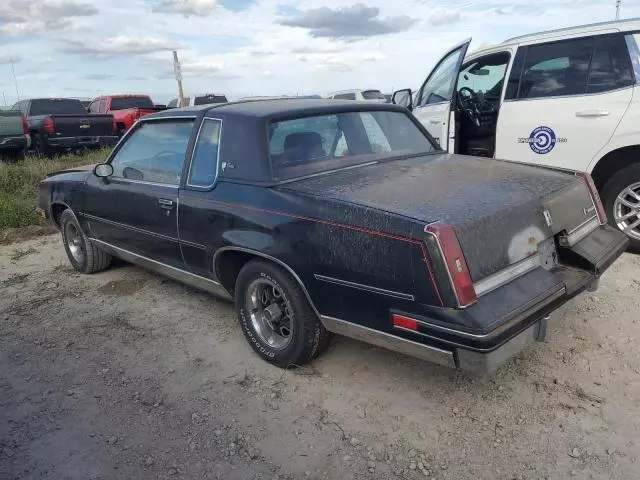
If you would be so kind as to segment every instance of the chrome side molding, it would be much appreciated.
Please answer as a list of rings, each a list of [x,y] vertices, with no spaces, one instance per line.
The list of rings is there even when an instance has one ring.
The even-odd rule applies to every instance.
[[[401,292],[393,291],[359,283],[348,281],[341,279],[318,274],[314,274],[314,279],[321,281],[335,284],[378,294],[406,300],[413,301],[414,297],[413,295]]]
[[[218,282],[154,260],[94,238],[90,238],[89,240],[99,245],[101,249],[110,254],[121,259],[150,270],[183,283],[208,292],[225,299],[232,300],[232,297],[226,289]]]
[[[434,363],[452,368],[456,368],[456,364],[453,352],[444,350],[386,333],[329,316],[321,316],[321,319],[326,329],[336,334],[348,337],[424,360]]]

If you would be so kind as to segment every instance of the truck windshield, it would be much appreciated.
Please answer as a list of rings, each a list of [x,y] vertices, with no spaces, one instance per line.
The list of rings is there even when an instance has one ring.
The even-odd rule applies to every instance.
[[[154,105],[150,98],[142,96],[140,97],[126,97],[112,98],[110,110],[120,110],[133,108],[146,109],[153,109]]]
[[[29,115],[34,116],[40,115],[63,114],[78,114],[82,115],[87,113],[81,102],[76,99],[35,99],[31,101]]]
[[[405,112],[379,111],[350,112],[307,117],[274,122],[269,125],[269,149],[273,180],[285,180],[405,155],[426,154],[437,149]]]

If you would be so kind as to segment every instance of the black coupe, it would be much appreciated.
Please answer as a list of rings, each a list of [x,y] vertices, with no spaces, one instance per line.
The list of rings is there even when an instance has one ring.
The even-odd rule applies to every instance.
[[[281,367],[304,364],[323,351],[334,332],[442,364],[476,372],[489,372],[530,342],[544,337],[547,315],[581,291],[596,286],[599,275],[626,249],[625,235],[607,226],[602,206],[589,176],[494,160],[444,154],[407,109],[389,104],[292,99],[242,102],[169,110],[144,117],[124,136],[104,164],[49,175],[39,184],[39,210],[61,233],[69,260],[77,270],[88,274],[107,268],[113,255],[235,301],[239,322],[251,347],[265,360]]]

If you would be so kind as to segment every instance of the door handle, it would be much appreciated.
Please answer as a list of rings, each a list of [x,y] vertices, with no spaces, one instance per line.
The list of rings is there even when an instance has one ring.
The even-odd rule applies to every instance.
[[[429,123],[434,124],[434,125],[441,124],[442,120],[441,118],[431,118],[430,120],[429,118]]]
[[[159,198],[158,200],[158,204],[160,207],[161,208],[165,209],[170,210],[173,208],[173,204],[174,202],[172,200],[168,199]]]
[[[585,110],[576,112],[575,116],[580,117],[596,117],[607,116],[611,113],[607,110],[603,109],[595,109],[591,110]]]

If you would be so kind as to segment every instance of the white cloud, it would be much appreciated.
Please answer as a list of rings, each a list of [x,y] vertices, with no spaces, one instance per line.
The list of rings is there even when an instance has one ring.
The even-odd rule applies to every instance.
[[[122,57],[174,50],[181,46],[162,37],[125,35],[118,36],[102,39],[98,39],[88,42],[77,40],[66,40],[60,48],[62,52],[106,58]]]
[[[206,16],[210,15],[217,5],[217,0],[160,0],[152,6],[152,11],[158,13],[166,13],[182,15],[186,17],[193,16]]]
[[[75,28],[77,19],[81,17],[91,17],[97,15],[99,11],[94,4],[72,0],[4,0],[0,5],[0,31],[8,35],[32,35]]]
[[[457,23],[461,21],[462,17],[460,13],[456,12],[450,12],[444,11],[431,15],[428,21],[430,25],[436,26],[449,25]]]

